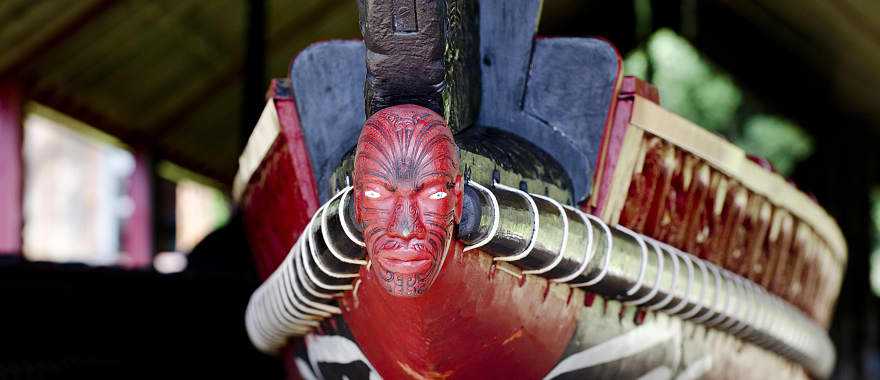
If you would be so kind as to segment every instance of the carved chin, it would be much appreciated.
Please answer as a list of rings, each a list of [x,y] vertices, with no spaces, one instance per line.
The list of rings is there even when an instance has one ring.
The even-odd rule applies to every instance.
[[[372,260],[372,271],[383,287],[389,294],[399,297],[416,297],[425,293],[434,281],[440,269],[441,260],[434,256],[428,259],[418,260],[397,260],[392,253],[379,252]]]
[[[424,294],[433,282],[436,277],[439,270],[439,263],[435,260],[428,260],[422,263],[389,263],[395,270],[387,269],[380,259],[374,261],[372,270],[386,291],[392,295],[402,297],[415,297]]]

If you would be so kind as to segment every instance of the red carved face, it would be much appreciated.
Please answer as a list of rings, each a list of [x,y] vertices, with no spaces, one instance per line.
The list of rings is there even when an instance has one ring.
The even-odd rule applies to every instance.
[[[381,110],[367,120],[358,141],[354,167],[354,182],[356,219],[364,228],[364,240],[373,272],[391,295],[412,297],[424,293],[437,277],[448,250],[454,226],[461,218],[462,179],[460,174],[458,153],[450,130],[441,116],[428,109],[413,105],[399,105]]]

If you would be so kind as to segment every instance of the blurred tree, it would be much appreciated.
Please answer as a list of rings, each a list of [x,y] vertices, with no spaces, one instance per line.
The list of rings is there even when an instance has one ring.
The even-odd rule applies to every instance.
[[[870,281],[872,290],[875,296],[880,297],[880,189],[876,189],[871,193],[872,213],[872,219],[874,232],[873,235],[873,247],[870,259]]]
[[[796,163],[808,157],[814,151],[811,137],[795,124],[779,116],[761,112],[760,102],[738,87],[731,76],[709,62],[685,39],[669,29],[661,29],[650,36],[645,44],[630,52],[623,62],[626,74],[648,79],[660,89],[662,105],[709,130],[724,136],[751,154],[766,158],[783,175],[790,174]]]

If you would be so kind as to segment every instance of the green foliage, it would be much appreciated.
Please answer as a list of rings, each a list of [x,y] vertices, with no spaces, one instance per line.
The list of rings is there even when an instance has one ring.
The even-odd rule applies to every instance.
[[[652,82],[660,90],[662,106],[707,129],[726,137],[749,153],[768,159],[781,174],[788,175],[796,164],[812,153],[813,145],[809,135],[796,125],[778,116],[756,113],[744,105],[749,101],[755,103],[756,99],[746,99],[746,94],[740,89],[729,75],[711,64],[685,39],[669,29],[661,29],[653,34],[642,47],[631,52],[624,60],[624,70],[627,75],[634,75]]]
[[[743,134],[737,138],[736,143],[748,153],[768,159],[780,173],[787,174],[791,173],[796,163],[806,158],[813,150],[813,140],[804,131],[792,123],[780,117],[762,114],[758,114],[750,117],[746,122]]]
[[[630,76],[635,76],[641,78],[647,78],[648,68],[648,58],[644,49],[636,49],[624,58],[624,74]]]
[[[656,32],[647,42],[647,50],[653,70],[650,80],[661,90],[661,101],[662,105],[710,130],[724,133],[732,129],[735,114],[742,101],[742,95],[728,75],[720,72],[706,62],[697,50],[684,39],[668,29],[663,29]]]
[[[872,193],[871,199],[872,207],[871,213],[874,230],[873,234],[874,238],[873,246],[874,248],[870,256],[870,282],[873,293],[880,298],[880,239],[877,238],[880,236],[880,189],[875,189]]]

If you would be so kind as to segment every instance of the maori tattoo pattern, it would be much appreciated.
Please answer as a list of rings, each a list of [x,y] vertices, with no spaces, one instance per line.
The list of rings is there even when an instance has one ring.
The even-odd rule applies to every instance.
[[[451,133],[442,117],[429,109],[414,105],[399,105],[381,110],[367,120],[358,141],[354,167],[355,209],[357,222],[361,224],[372,273],[381,281],[388,292],[393,295],[410,297],[422,294],[427,290],[439,273],[450,245],[454,225],[459,222],[461,215],[462,179],[460,173],[458,152]]]

